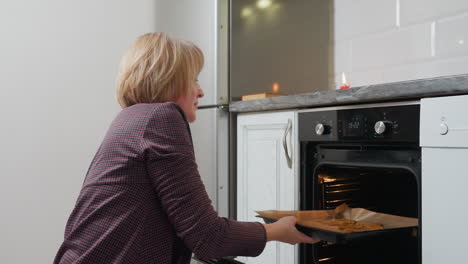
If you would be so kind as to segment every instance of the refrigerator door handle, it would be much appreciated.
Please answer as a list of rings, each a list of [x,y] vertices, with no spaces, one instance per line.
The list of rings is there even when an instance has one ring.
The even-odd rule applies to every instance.
[[[229,105],[225,104],[221,104],[223,105],[207,105],[199,106],[198,108],[199,110],[203,109],[216,108],[227,111],[229,111]]]
[[[289,154],[287,142],[287,137],[288,133],[290,133],[292,127],[292,123],[291,119],[288,119],[288,123],[284,134],[283,137],[283,145],[285,153],[285,155],[287,162],[289,168],[292,168],[292,160]]]

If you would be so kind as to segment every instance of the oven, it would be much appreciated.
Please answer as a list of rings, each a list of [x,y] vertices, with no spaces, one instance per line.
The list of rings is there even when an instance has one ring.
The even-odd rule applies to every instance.
[[[402,216],[418,218],[421,226],[421,150],[419,144],[419,119],[420,107],[419,102],[410,102],[327,108],[302,111],[298,113],[298,135],[300,143],[300,210],[317,210],[332,209],[344,202],[351,207],[363,208],[378,212]],[[414,264],[421,263],[421,227],[402,232],[356,241],[345,244],[335,244],[323,241],[313,245],[301,244],[299,248],[299,262],[303,264],[308,263],[331,263],[336,264],[363,263],[409,263]]]

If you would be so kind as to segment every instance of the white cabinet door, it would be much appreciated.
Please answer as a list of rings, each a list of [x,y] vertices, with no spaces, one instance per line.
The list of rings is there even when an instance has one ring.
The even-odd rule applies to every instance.
[[[422,168],[422,264],[459,263],[465,263],[468,258],[468,249],[466,239],[468,235],[466,224],[468,213],[466,206],[468,199],[468,175],[467,171],[468,151],[468,96],[452,96],[448,97],[425,99],[421,100],[421,128]]]
[[[237,133],[237,165],[237,219],[241,221],[262,221],[255,217],[255,211],[266,210],[298,210],[298,194],[297,190],[298,180],[297,174],[298,168],[296,113],[289,110],[289,112],[242,114],[238,115]],[[269,242],[261,255],[254,258],[240,258],[241,262],[250,263],[292,264],[296,262],[296,247],[283,243]]]

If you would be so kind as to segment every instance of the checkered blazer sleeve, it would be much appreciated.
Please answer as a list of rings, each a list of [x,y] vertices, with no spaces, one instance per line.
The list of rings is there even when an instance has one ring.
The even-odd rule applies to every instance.
[[[165,104],[166,107],[158,108],[149,121],[143,137],[142,146],[146,162],[147,169],[151,179],[153,187],[178,237],[182,239],[187,247],[199,258],[203,260],[228,256],[258,256],[263,250],[266,243],[266,231],[260,223],[252,222],[241,222],[219,217],[213,208],[199,174],[195,159],[189,125],[181,109],[175,104]]]

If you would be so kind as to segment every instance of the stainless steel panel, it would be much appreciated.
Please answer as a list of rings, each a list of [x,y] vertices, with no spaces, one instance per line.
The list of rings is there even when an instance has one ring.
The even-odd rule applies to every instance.
[[[204,67],[199,77],[200,84],[205,93],[205,97],[200,99],[199,105],[214,105],[227,103],[227,86],[228,26],[228,4],[227,0],[199,0],[195,1],[191,0],[180,0],[174,1],[160,0],[156,0],[155,7],[156,5],[156,31],[166,32],[172,36],[185,39],[193,42],[202,49],[205,59]]]
[[[210,108],[206,109],[200,109],[197,113],[197,120],[191,126],[192,136],[194,144],[195,154],[200,174],[204,183],[209,196],[213,203],[213,205],[218,212],[220,216],[228,217],[228,194],[229,190],[228,181],[228,115],[225,111],[218,108]]]
[[[239,100],[242,95],[277,91],[281,94],[296,94],[321,90],[334,89],[333,78],[333,59],[332,26],[332,1],[312,1],[308,0],[280,1],[231,0],[230,61],[230,92],[231,100]]]

